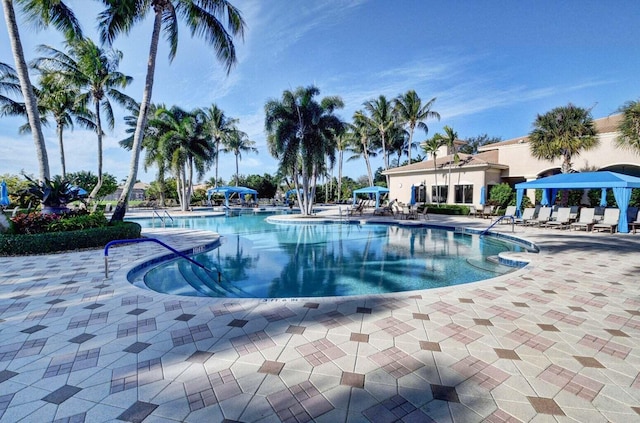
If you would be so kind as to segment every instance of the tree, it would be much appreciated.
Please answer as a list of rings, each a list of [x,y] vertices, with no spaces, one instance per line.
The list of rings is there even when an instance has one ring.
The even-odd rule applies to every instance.
[[[110,129],[114,128],[114,118],[111,100],[124,107],[131,109],[135,104],[134,100],[119,90],[125,88],[132,82],[132,78],[118,71],[119,62],[122,58],[122,53],[117,50],[100,48],[91,40],[87,38],[70,40],[66,42],[66,53],[46,45],[39,45],[38,51],[46,55],[35,60],[35,66],[46,73],[56,73],[61,83],[70,87],[77,87],[78,91],[77,102],[84,107],[93,106],[93,124],[84,126],[92,126],[97,135],[98,167],[97,173],[98,179],[96,185],[89,194],[90,200],[95,198],[102,184],[103,146],[103,136],[102,113],[104,111],[107,125]]]
[[[90,121],[90,114],[77,100],[79,93],[78,89],[74,86],[69,85],[59,78],[57,74],[44,72],[41,76],[40,81],[40,88],[38,96],[38,101],[39,105],[47,114],[51,114],[56,124],[56,132],[60,149],[61,171],[63,179],[66,177],[66,166],[63,133],[65,128],[69,128],[73,129],[73,121],[74,117],[81,122],[86,127]]]
[[[533,157],[544,160],[552,161],[559,158],[563,160],[561,168],[563,173],[569,173],[572,168],[571,158],[583,151],[595,148],[598,144],[597,131],[589,110],[569,104],[567,106],[555,108],[543,115],[538,115],[533,125],[533,129],[529,136],[530,151]]]
[[[384,95],[380,95],[377,100],[370,100],[364,103],[365,110],[370,114],[369,123],[376,129],[377,133],[378,141],[381,147],[383,158],[384,170],[387,170],[389,166],[389,160],[387,152],[387,143],[390,138],[389,133],[392,128],[396,123],[393,106],[391,102],[387,100]],[[387,175],[386,180],[388,187],[388,177]]]
[[[459,153],[469,154],[473,155],[478,153],[478,148],[485,145],[501,142],[502,141],[501,137],[489,137],[486,133],[478,136],[471,137],[467,139],[465,144],[459,148]]]
[[[459,160],[459,156],[455,146],[455,142],[458,138],[458,134],[452,128],[448,126],[443,126],[444,135],[438,133],[434,135],[434,138],[438,138],[442,146],[447,146],[447,154],[452,156],[448,163],[449,164],[448,175],[448,195],[451,191],[451,172],[453,164],[457,164]]]
[[[340,97],[325,97],[319,102],[314,99],[320,92],[316,86],[298,87],[295,91],[284,90],[281,100],[269,100],[265,106],[265,126],[268,136],[267,140],[270,152],[278,161],[283,173],[291,176],[296,190],[302,194],[298,198],[302,215],[310,215],[312,211],[317,179],[325,168],[326,158],[331,164],[335,160],[336,138],[343,130],[343,123],[334,113],[336,109],[344,107]]]
[[[626,103],[619,110],[622,114],[622,121],[619,126],[620,135],[616,140],[618,147],[633,151],[640,155],[640,101],[631,101]]]
[[[24,100],[29,124],[34,141],[39,167],[40,179],[43,181],[50,178],[50,173],[45,141],[43,133],[35,94],[29,77],[27,64],[25,58],[12,0],[2,0],[3,9],[12,51],[15,63],[15,67]],[[67,39],[80,37],[82,33],[79,23],[72,12],[63,1],[22,0],[23,10],[29,20],[38,27],[44,27],[52,24],[55,28],[64,32]]]
[[[217,187],[218,175],[218,170],[219,156],[221,145],[224,145],[229,142],[231,135],[236,128],[235,127],[237,120],[227,117],[221,109],[217,105],[213,104],[208,108],[203,110],[205,114],[207,126],[213,140],[215,148],[215,168],[214,187]]]
[[[437,98],[433,98],[423,105],[421,99],[414,90],[409,90],[404,94],[397,97],[394,103],[399,120],[409,128],[409,138],[407,148],[409,165],[411,162],[411,154],[414,147],[413,140],[414,131],[416,127],[423,130],[427,136],[428,132],[428,127],[425,121],[429,119],[436,119],[440,120],[440,113],[430,110]]]
[[[233,153],[235,156],[236,171],[235,176],[235,183],[238,187],[239,167],[239,159],[242,158],[242,153],[253,152],[258,154],[258,150],[254,147],[255,142],[249,139],[247,134],[235,128],[229,135],[223,148],[223,152],[228,153]]]
[[[16,72],[10,65],[0,62],[0,116],[17,114],[19,110],[24,110],[24,105],[15,100],[13,96],[17,96],[21,95],[20,84]]]
[[[433,160],[434,172],[434,176],[436,191],[436,200],[438,207],[440,203],[440,191],[439,187],[437,183],[437,154],[439,150],[443,144],[442,138],[437,134],[431,138],[425,141],[422,146],[423,151]]]
[[[121,221],[124,217],[129,195],[137,179],[138,164],[154,82],[155,65],[160,34],[163,29],[170,46],[168,59],[173,60],[177,50],[179,17],[187,24],[192,34],[202,37],[212,46],[218,59],[222,61],[228,73],[237,60],[232,36],[243,35],[245,24],[239,10],[226,0],[102,0],[107,7],[99,16],[102,40],[111,43],[119,33],[128,33],[135,24],[141,22],[146,15],[153,11],[154,21],[144,89],[133,142],[129,175],[112,217],[112,221]],[[226,17],[226,26],[218,19]]]
[[[89,192],[97,183],[98,177],[89,171],[80,171],[67,174],[67,179],[74,185],[82,188]],[[100,199],[108,195],[115,193],[118,187],[117,180],[115,176],[105,172],[103,175],[103,183],[97,194],[96,198]]]
[[[346,135],[348,140],[349,150],[352,154],[347,160],[348,161],[356,160],[362,157],[365,161],[369,183],[368,187],[373,185],[373,175],[371,167],[370,158],[377,156],[377,154],[371,142],[371,133],[372,129],[368,123],[369,121],[364,112],[359,110],[354,113],[352,123],[346,126],[347,130]]]

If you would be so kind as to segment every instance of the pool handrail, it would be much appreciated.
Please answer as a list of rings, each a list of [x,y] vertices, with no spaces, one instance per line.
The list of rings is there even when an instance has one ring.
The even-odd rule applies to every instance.
[[[135,239],[127,239],[115,240],[108,242],[105,246],[104,252],[105,272],[105,278],[108,278],[108,251],[111,246],[114,245],[130,243],[154,242],[169,250],[180,257],[185,259],[189,261],[199,267],[209,272],[214,272],[213,270],[209,269],[200,263],[194,260],[185,254],[177,250],[163,242],[155,238],[137,238]],[[218,279],[220,282],[221,276],[220,271],[215,271],[218,275]]]
[[[499,217],[496,221],[492,222],[490,226],[485,229],[480,235],[481,236],[485,235],[490,229],[502,220],[506,218],[507,219],[511,219],[512,231],[513,232],[514,232],[515,218],[513,215],[504,215]]]

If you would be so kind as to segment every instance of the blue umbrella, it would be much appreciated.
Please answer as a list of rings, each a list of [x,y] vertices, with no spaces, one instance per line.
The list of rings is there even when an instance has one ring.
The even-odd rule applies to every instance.
[[[8,197],[8,191],[7,186],[5,181],[4,182],[4,179],[0,185],[0,206],[7,206],[11,203]]]
[[[485,186],[482,186],[480,190],[480,205],[485,205],[486,201],[486,190]]]
[[[412,205],[412,206],[416,204],[415,187],[413,184],[411,187],[410,205]]]

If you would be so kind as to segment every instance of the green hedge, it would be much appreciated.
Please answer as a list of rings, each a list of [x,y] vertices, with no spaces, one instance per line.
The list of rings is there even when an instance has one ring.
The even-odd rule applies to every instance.
[[[454,215],[463,215],[465,216],[469,214],[469,206],[458,205],[442,204],[439,206],[436,204],[428,204],[428,213],[431,214]],[[422,212],[422,206],[418,207],[419,212]]]
[[[0,235],[0,256],[44,254],[87,248],[100,248],[110,241],[120,239],[127,239],[140,238],[141,230],[140,225],[134,222],[124,222],[111,226],[72,231],[34,234],[30,235],[12,235],[4,234]]]

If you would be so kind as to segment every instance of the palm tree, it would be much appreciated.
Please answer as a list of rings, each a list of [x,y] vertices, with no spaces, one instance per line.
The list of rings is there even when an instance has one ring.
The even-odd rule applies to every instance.
[[[42,73],[40,80],[40,88],[38,96],[38,100],[39,104],[46,114],[51,114],[56,124],[56,131],[60,152],[62,178],[66,179],[66,164],[63,137],[64,128],[69,128],[73,129],[73,119],[86,128],[93,128],[92,115],[83,105],[78,102],[79,91],[75,86],[69,85],[59,78],[59,75],[54,73]]]
[[[533,125],[534,129],[529,136],[530,151],[533,157],[540,159],[552,161],[561,157],[563,161],[561,168],[562,173],[569,173],[572,168],[571,160],[573,156],[578,155],[581,151],[585,151],[596,147],[599,143],[595,126],[589,110],[569,104],[567,106],[555,108],[543,115],[538,115]]]
[[[15,63],[15,67],[25,104],[29,124],[34,141],[39,166],[40,180],[43,181],[50,178],[50,172],[44,136],[42,130],[36,97],[29,76],[13,4],[14,0],[2,0],[3,9],[12,51]],[[67,39],[81,36],[82,32],[79,24],[71,10],[67,7],[63,1],[23,0],[21,4],[28,20],[40,27],[47,26],[52,23],[56,29],[64,31]]]
[[[217,188],[219,155],[221,145],[224,145],[230,141],[230,138],[236,129],[237,119],[233,119],[226,116],[222,110],[217,105],[213,104],[208,108],[202,111],[205,113],[207,124],[209,130],[215,146],[215,169],[214,186]]]
[[[620,135],[616,140],[618,147],[634,151],[640,155],[640,101],[631,101],[626,103],[619,110],[623,115],[623,119],[619,127]]]
[[[62,83],[79,89],[77,101],[84,105],[93,104],[93,112],[98,144],[98,182],[89,195],[89,199],[94,199],[102,184],[103,142],[102,111],[104,111],[109,130],[114,128],[114,118],[111,99],[122,106],[131,109],[136,102],[131,98],[123,93],[118,89],[125,88],[132,82],[132,78],[118,71],[119,62],[122,58],[122,53],[117,50],[100,48],[91,39],[81,39],[68,41],[66,45],[67,53],[46,45],[40,45],[37,50],[46,55],[34,60],[35,67],[48,73],[57,72]]]
[[[436,191],[436,200],[438,207],[440,203],[439,201],[440,197],[440,190],[437,183],[437,164],[436,162],[437,158],[437,154],[439,150],[443,145],[441,136],[437,136],[440,134],[436,134],[435,136],[425,141],[422,145],[422,150],[432,158],[434,167],[434,176]]]
[[[371,140],[371,129],[368,123],[369,121],[363,111],[356,111],[353,116],[353,123],[347,125],[347,131],[346,135],[349,143],[349,149],[352,154],[346,161],[352,161],[363,157],[365,161],[368,176],[369,186],[373,186],[374,183],[372,170],[370,160],[371,156],[376,158],[377,154],[372,145]]]
[[[387,152],[387,142],[389,138],[389,132],[396,123],[393,106],[391,102],[387,100],[384,95],[380,95],[377,100],[370,100],[364,103],[365,110],[370,113],[370,124],[377,129],[377,136],[381,145],[383,160],[384,170],[387,170],[389,166],[389,160]],[[386,178],[388,187],[389,179],[387,174]]]
[[[153,11],[154,19],[145,83],[132,149],[129,175],[112,217],[112,221],[121,221],[124,217],[129,195],[137,177],[138,164],[153,87],[156,58],[160,34],[163,29],[170,46],[169,55],[170,61],[175,57],[178,43],[178,16],[186,23],[192,34],[203,37],[214,49],[218,59],[222,61],[228,73],[237,60],[232,36],[243,35],[245,24],[239,10],[225,0],[102,0],[107,7],[99,16],[102,40],[111,43],[119,33],[128,33],[135,24],[141,22],[147,14]],[[218,18],[226,18],[226,27]]]
[[[349,144],[349,138],[346,132],[342,132],[339,136],[336,137],[336,148],[338,152],[338,166],[337,189],[337,202],[340,203],[341,199],[342,177],[342,172],[344,153],[347,149]]]
[[[177,182],[178,196],[182,211],[187,211],[189,207],[193,190],[194,174],[195,170],[198,179],[202,178],[213,160],[213,148],[204,120],[202,111],[198,109],[191,112],[187,112],[175,106],[170,109],[165,108],[157,110],[155,117],[149,121],[149,125],[159,128],[159,148],[169,167],[173,172]]]
[[[298,197],[302,215],[311,215],[317,178],[326,168],[326,157],[331,164],[335,159],[335,148],[336,138],[343,130],[343,124],[334,113],[336,109],[344,107],[340,97],[325,97],[319,102],[314,99],[319,93],[319,89],[315,86],[299,87],[294,91],[284,90],[281,100],[269,100],[265,106],[265,128],[268,134],[268,142],[270,153],[278,160],[283,173],[291,175],[296,191],[302,193]]]
[[[20,84],[16,72],[10,65],[0,62],[0,116],[17,114],[16,110],[24,110],[24,105],[14,99],[14,96],[21,96],[21,91]]]
[[[447,146],[447,154],[452,156],[448,163],[448,188],[447,197],[451,194],[451,175],[452,165],[459,163],[459,155],[456,147],[455,142],[458,138],[458,134],[452,128],[448,126],[443,126],[444,135],[437,134],[433,137],[438,137],[443,145]]]
[[[414,90],[409,90],[404,94],[398,96],[395,100],[395,108],[399,118],[402,123],[407,125],[409,129],[408,152],[408,163],[411,164],[411,155],[413,147],[413,135],[416,127],[425,131],[425,135],[428,134],[428,127],[425,121],[434,118],[440,120],[440,113],[430,110],[436,100],[435,96],[423,106],[420,98]]]
[[[254,146],[255,142],[249,139],[247,134],[237,129],[231,131],[224,144],[222,151],[226,153],[233,153],[235,156],[236,171],[235,176],[235,185],[238,186],[239,176],[239,161],[242,157],[242,153],[253,152],[258,154],[258,150]]]

